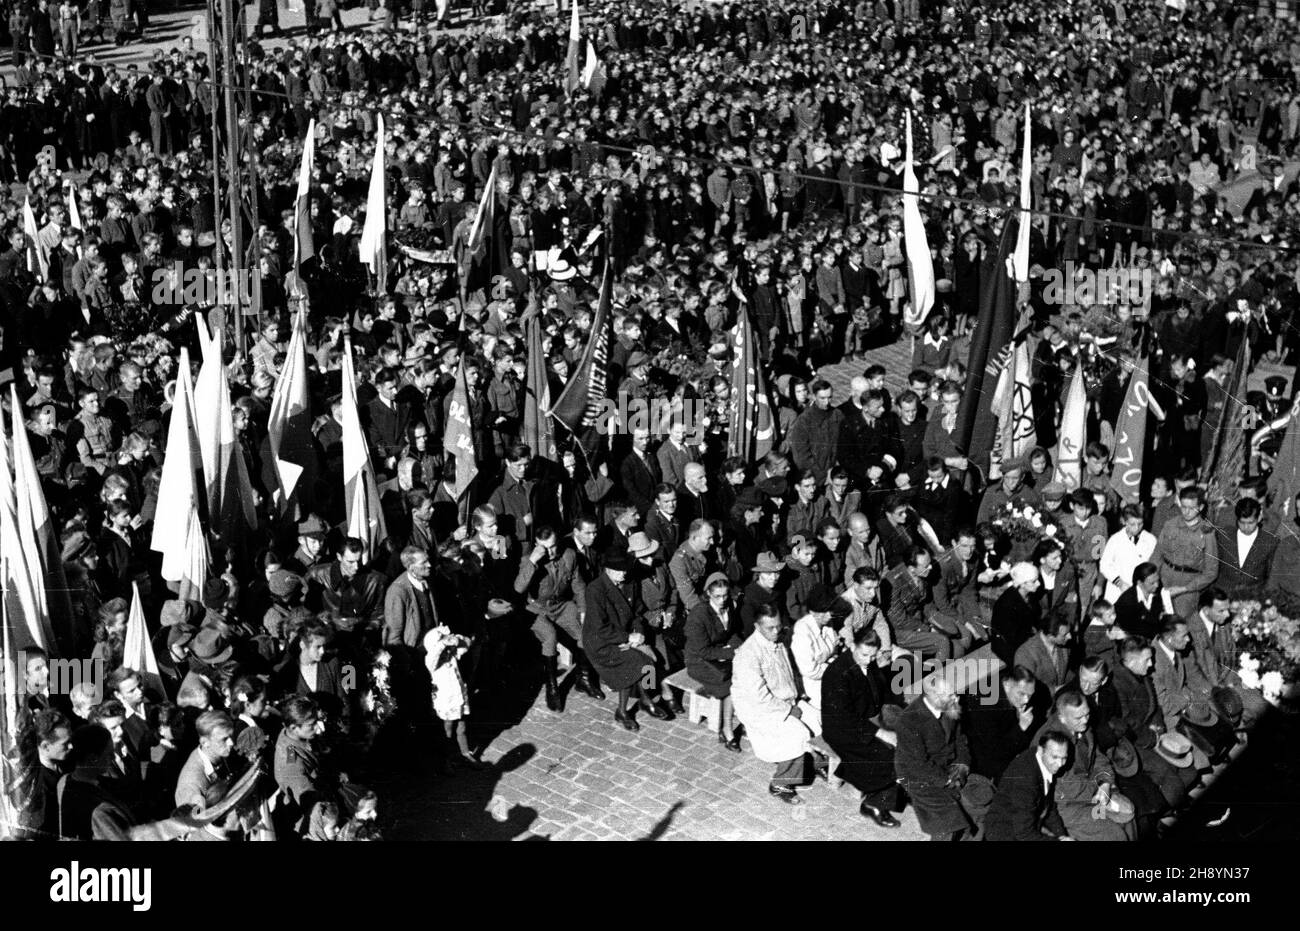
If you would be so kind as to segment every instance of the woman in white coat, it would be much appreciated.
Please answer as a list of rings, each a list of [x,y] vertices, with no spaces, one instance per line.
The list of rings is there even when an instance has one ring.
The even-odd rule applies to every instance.
[[[796,789],[809,781],[809,740],[821,734],[820,714],[803,696],[786,647],[780,642],[781,620],[775,608],[765,605],[756,616],[754,632],[736,652],[732,667],[732,697],[736,715],[744,724],[756,757],[777,767],[769,785],[770,794],[788,804],[802,804]]]
[[[833,630],[828,626],[835,602],[842,600],[829,590],[822,589],[813,595],[807,615],[796,622],[791,639],[791,650],[801,680],[803,691],[811,705],[820,713],[822,706],[821,695],[823,674],[837,655],[842,642]]]

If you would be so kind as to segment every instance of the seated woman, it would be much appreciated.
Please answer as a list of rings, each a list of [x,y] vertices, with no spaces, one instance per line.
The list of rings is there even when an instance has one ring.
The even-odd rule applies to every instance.
[[[730,581],[720,572],[709,577],[704,590],[705,598],[688,615],[685,624],[685,663],[688,674],[700,685],[699,694],[722,700],[722,721],[719,739],[731,752],[741,752],[740,737],[735,726],[734,709],[731,697],[731,664],[735,650],[741,642],[736,625],[737,617],[730,603]]]
[[[862,792],[860,814],[883,827],[898,827],[900,823],[890,812],[901,808],[894,764],[895,732],[881,725],[881,712],[887,706],[898,706],[898,700],[891,692],[889,666],[881,664],[880,640],[873,627],[864,627],[855,633],[851,650],[838,656],[827,669],[822,680],[822,714],[823,738],[842,760],[835,774]]]

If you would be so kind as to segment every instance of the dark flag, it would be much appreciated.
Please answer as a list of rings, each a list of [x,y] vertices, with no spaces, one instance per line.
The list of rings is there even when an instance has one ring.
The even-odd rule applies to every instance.
[[[1112,478],[1110,485],[1124,503],[1135,504],[1139,502],[1143,473],[1145,441],[1151,396],[1149,388],[1149,358],[1144,354],[1135,366],[1130,379],[1116,427]]]
[[[760,362],[756,335],[748,308],[742,303],[738,323],[734,331],[730,409],[728,425],[729,455],[752,461],[763,458],[774,446],[775,428],[767,385]]]
[[[458,370],[449,405],[443,441],[444,452],[455,464],[455,482],[452,495],[457,501],[460,520],[465,522],[468,517],[468,491],[478,473],[478,469],[473,438],[473,429],[470,417],[470,401],[463,359]]]
[[[971,463],[987,475],[990,453],[993,448],[998,428],[998,417],[992,402],[1001,369],[1009,358],[1006,351],[1015,330],[1018,288],[1009,261],[1016,243],[1016,222],[1010,218],[1003,226],[997,250],[985,259],[982,275],[985,284],[980,297],[979,315],[971,338],[966,383],[952,438],[956,446],[963,451]]]
[[[549,417],[547,413],[550,406],[550,392],[547,374],[546,358],[543,345],[541,316],[534,292],[532,293],[524,317],[527,351],[527,363],[522,438],[536,456],[557,462],[557,455]]]
[[[584,353],[563,391],[549,412],[577,437],[585,428],[595,426],[607,398],[608,360],[613,339],[612,312],[612,279],[607,258],[602,280],[598,305]]]
[[[1209,484],[1212,499],[1224,499],[1234,494],[1245,469],[1245,438],[1242,426],[1250,356],[1248,339],[1242,336],[1233,370],[1233,383],[1225,389],[1228,393],[1214,430],[1210,456],[1202,465],[1201,481]]]

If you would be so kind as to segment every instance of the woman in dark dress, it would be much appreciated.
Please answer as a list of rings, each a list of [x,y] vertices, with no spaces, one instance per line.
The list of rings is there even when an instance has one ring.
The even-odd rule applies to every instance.
[[[687,672],[699,686],[699,694],[722,700],[720,740],[729,751],[740,752],[741,746],[734,719],[734,711],[730,694],[732,657],[742,642],[736,630],[736,614],[730,603],[730,582],[723,573],[715,572],[708,578],[704,591],[705,597],[688,615],[685,624],[685,658]]]
[[[885,706],[899,704],[890,688],[888,667],[879,666],[880,640],[873,628],[865,627],[855,633],[853,649],[839,656],[827,669],[822,680],[822,719],[824,740],[842,758],[835,774],[862,792],[861,814],[882,827],[897,827],[899,823],[890,812],[901,808],[894,765],[895,734],[881,724],[881,713]]]
[[[634,564],[626,553],[615,553],[604,559],[604,570],[586,589],[586,614],[583,626],[583,649],[602,682],[618,692],[615,720],[627,730],[639,731],[639,724],[628,712],[626,706],[630,694],[635,692],[641,708],[656,719],[669,720],[674,716],[647,692],[647,683],[653,684],[657,658],[647,639],[638,590],[626,580]]]

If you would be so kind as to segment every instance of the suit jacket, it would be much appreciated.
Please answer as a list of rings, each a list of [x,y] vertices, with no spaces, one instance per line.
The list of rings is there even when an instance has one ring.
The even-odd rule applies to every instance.
[[[620,464],[620,478],[622,487],[628,499],[644,515],[654,506],[654,488],[663,481],[659,464],[653,455],[648,455],[644,458],[631,451]]]
[[[997,783],[994,796],[985,820],[985,839],[992,841],[1042,841],[1055,840],[1067,832],[1055,804],[1055,792],[1044,783],[1042,771],[1037,760],[1037,745],[1023,751],[1012,760]]]
[[[1150,675],[1139,678],[1126,667],[1121,664],[1114,669],[1110,682],[1103,686],[1102,691],[1112,690],[1118,705],[1117,712],[1106,722],[1115,738],[1127,737],[1139,748],[1154,748],[1157,734],[1164,731],[1164,720],[1153,679]]]
[[[1159,635],[1163,613],[1162,600],[1158,591],[1153,597],[1149,608],[1144,608],[1137,599],[1137,586],[1130,586],[1115,601],[1116,623],[1131,636],[1142,636],[1152,640]]]
[[[662,477],[662,481],[675,487],[684,481],[685,466],[690,463],[699,461],[699,455],[694,447],[686,446],[679,450],[669,441],[663,442],[658,451],[657,458]]]
[[[1215,584],[1235,599],[1254,599],[1262,597],[1268,585],[1269,571],[1277,545],[1277,538],[1266,533],[1262,527],[1257,530],[1256,537],[1247,554],[1244,565],[1240,560],[1236,528],[1233,526],[1218,534],[1219,558],[1219,574]]]
[[[656,507],[645,520],[645,534],[660,544],[660,549],[668,560],[675,551],[682,540],[682,529],[676,518],[675,513],[672,518],[666,517]]]
[[[403,645],[408,648],[417,648],[421,643],[426,632],[438,624],[438,615],[428,583],[432,578],[426,580],[427,610],[425,601],[415,589],[408,574],[404,572],[388,588],[384,602],[384,624],[382,636],[384,645]]]
[[[1198,614],[1188,621],[1192,653],[1195,657],[1199,669],[1211,686],[1236,685],[1239,681],[1236,672],[1237,653],[1234,639],[1229,624],[1216,625],[1212,633],[1207,630],[1204,622]]]
[[[196,747],[191,753],[180,772],[174,794],[174,804],[178,807],[197,804],[203,806],[203,793],[215,782],[232,775],[228,766],[224,760],[214,762],[212,776],[205,771],[203,753]]]
[[[1209,700],[1209,687],[1207,679],[1200,670],[1195,653],[1190,650],[1184,654],[1178,656],[1175,663],[1160,643],[1156,641],[1153,645],[1155,661],[1152,677],[1160,707],[1164,717],[1166,730],[1174,730],[1189,705],[1196,700]]]
[[[896,728],[897,744],[895,751],[895,763],[897,774],[904,784],[920,788],[939,788],[945,785],[949,777],[949,767],[958,763],[970,766],[971,760],[968,742],[960,721],[952,721],[952,737],[949,736],[940,720],[936,718],[920,696],[912,702],[901,714]]]
[[[947,544],[970,510],[971,504],[970,499],[957,478],[950,475],[942,486],[931,489],[927,482],[921,482],[912,495],[911,502],[918,515],[929,523],[942,543]]]
[[[979,621],[981,617],[979,593],[977,584],[978,566],[973,560],[969,565],[965,563],[951,550],[939,557],[938,563],[939,571],[938,580],[931,586],[935,605],[942,613],[954,618]]]
[[[1019,646],[1031,636],[1039,618],[1038,605],[1027,602],[1015,586],[1005,589],[994,604],[991,624],[993,633],[992,644],[995,654],[1005,663],[1011,663]]]
[[[997,700],[990,704],[985,697],[971,695],[963,698],[964,711],[963,720],[967,733],[970,750],[972,771],[996,781],[1015,757],[1031,746],[1031,738],[1036,729],[1033,723],[1025,730],[1020,729],[1018,712],[1002,692],[999,681]]]
[[[618,664],[622,651],[618,648],[627,642],[629,634],[635,632],[646,633],[639,609],[640,599],[635,586],[624,584],[622,592],[611,580],[608,574],[602,573],[586,590],[585,610],[586,614],[583,626],[583,647],[587,655],[598,667]]]
[[[1039,591],[1039,605],[1041,616],[1045,619],[1054,617],[1070,623],[1072,630],[1078,628],[1081,608],[1077,572],[1073,565],[1066,561],[1056,576],[1053,589],[1049,591],[1041,587]]]
[[[1050,651],[1039,633],[1035,632],[1016,650],[1013,664],[1023,666],[1033,673],[1039,685],[1050,694],[1054,694],[1065,682],[1068,676],[1068,651],[1062,647],[1057,647]]]
[[[403,403],[396,403],[392,410],[377,397],[366,406],[368,417],[368,438],[380,460],[399,456],[406,441],[407,428],[411,418],[410,409]]]

